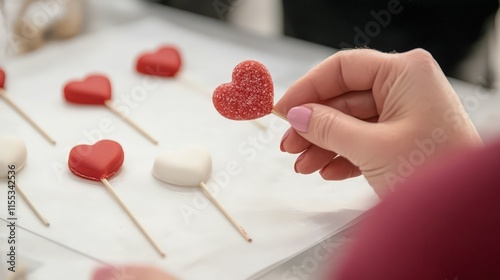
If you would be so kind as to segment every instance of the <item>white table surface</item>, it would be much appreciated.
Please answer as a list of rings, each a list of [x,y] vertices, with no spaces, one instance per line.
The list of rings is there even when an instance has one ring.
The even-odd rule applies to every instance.
[[[265,134],[251,124],[227,121],[215,113],[208,94],[216,85],[229,80],[231,69],[243,59],[257,59],[267,65],[275,81],[277,100],[287,87],[314,65],[331,54],[334,50],[287,38],[260,38],[229,27],[215,21],[165,8],[151,7],[131,1],[131,9],[122,11],[126,17],[106,20],[107,10],[103,9],[102,18],[93,20],[85,35],[68,42],[55,42],[34,53],[2,62],[8,73],[8,93],[57,139],[59,145],[52,147],[4,103],[0,101],[0,119],[4,121],[0,133],[20,136],[28,146],[28,163],[19,174],[19,183],[52,223],[51,228],[44,228],[23,202],[19,201],[20,224],[33,231],[88,255],[84,256],[54,244],[23,230],[18,231],[20,257],[30,269],[29,279],[89,279],[92,270],[102,262],[114,264],[141,263],[156,265],[174,273],[183,279],[245,279],[274,264],[309,247],[333,233],[376,203],[377,199],[365,181],[360,178],[343,182],[324,182],[319,175],[301,176],[293,172],[294,157],[282,154],[278,149],[279,141],[287,125],[272,116],[261,120],[272,128]],[[153,88],[148,88],[146,97],[131,108],[130,116],[160,140],[160,145],[153,146],[105,109],[74,106],[63,103],[61,87],[69,79],[81,77],[90,72],[104,72],[112,78],[115,102],[133,94],[146,78],[133,72],[134,59],[138,52],[154,48],[162,43],[173,43],[180,46],[184,56],[183,75],[206,87],[207,92],[201,93],[176,81],[161,81]],[[168,149],[177,149],[187,143],[201,143],[213,152],[214,174],[222,176],[228,162],[237,162],[241,169],[238,175],[230,177],[229,183],[217,193],[217,197],[254,238],[254,244],[247,244],[211,204],[201,205],[199,193],[194,190],[182,190],[157,181],[150,174],[155,156]],[[105,118],[113,121],[114,131],[102,135],[120,142],[124,147],[126,159],[121,172],[110,182],[169,256],[161,260],[121,210],[98,184],[77,178],[67,170],[66,162],[69,149],[80,142],[93,142],[98,135],[93,134]],[[498,120],[498,97],[483,94],[479,87],[455,81],[451,81],[462,99],[471,103],[466,108],[485,138],[492,139]],[[198,213],[187,219],[178,210],[186,206],[197,208]],[[0,257],[7,247],[4,231],[0,231]],[[5,217],[6,204],[0,202],[0,216]],[[256,148],[251,147],[251,139],[260,139]],[[0,193],[0,201],[6,201],[5,193]],[[0,275],[6,270],[0,265]],[[214,187],[214,178],[208,182]]]

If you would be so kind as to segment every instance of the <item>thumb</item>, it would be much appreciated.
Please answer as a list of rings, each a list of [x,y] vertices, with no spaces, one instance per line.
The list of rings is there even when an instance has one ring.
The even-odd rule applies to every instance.
[[[332,151],[346,158],[355,163],[357,157],[367,145],[371,141],[374,124],[363,121],[328,106],[317,104],[307,104],[290,109],[287,115],[287,119],[291,125],[299,134],[310,142],[324,149]]]

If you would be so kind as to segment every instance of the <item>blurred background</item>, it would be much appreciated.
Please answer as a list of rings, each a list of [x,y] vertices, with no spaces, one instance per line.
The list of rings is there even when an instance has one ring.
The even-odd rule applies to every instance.
[[[448,76],[494,89],[500,78],[499,72],[500,56],[498,51],[500,26],[497,14],[499,6],[498,0],[422,0],[418,1],[404,0],[353,0],[349,1],[325,0],[300,1],[296,0],[109,0],[105,1],[91,0],[0,0],[4,16],[0,42],[7,54],[20,53],[34,50],[42,46],[44,41],[53,38],[59,39],[69,38],[78,34],[93,31],[106,24],[117,24],[144,16],[143,3],[154,2],[205,16],[237,27],[260,36],[289,36],[338,49],[346,48],[367,47],[388,52],[392,51],[401,52],[419,47],[423,48],[431,52]],[[29,32],[29,38],[17,39],[17,45],[12,47],[13,35]],[[53,3],[63,4],[68,9],[55,12]],[[46,20],[37,14],[40,9],[52,16]],[[42,34],[33,34],[37,28]]]
[[[158,0],[157,2],[227,21],[242,28],[267,36],[276,36],[285,35],[328,46],[338,49],[360,47],[368,47],[387,52],[395,51],[401,52],[420,47],[431,52],[448,76],[489,87],[493,87],[497,79],[498,51],[495,33],[495,18],[499,5],[498,0],[422,0],[418,1],[404,0],[353,0],[349,1],[321,0],[304,1],[296,0],[222,0],[210,1]]]

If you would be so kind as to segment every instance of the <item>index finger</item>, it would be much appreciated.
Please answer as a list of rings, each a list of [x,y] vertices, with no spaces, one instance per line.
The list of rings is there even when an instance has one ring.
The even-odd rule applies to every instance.
[[[383,65],[387,63],[387,58],[391,55],[374,50],[366,49],[356,49],[354,50],[340,51],[331,56],[318,65],[297,81],[289,88],[283,97],[275,106],[275,110],[286,116],[289,110],[294,107],[309,103],[318,103],[341,95],[348,92],[369,90],[373,88],[378,75]]]

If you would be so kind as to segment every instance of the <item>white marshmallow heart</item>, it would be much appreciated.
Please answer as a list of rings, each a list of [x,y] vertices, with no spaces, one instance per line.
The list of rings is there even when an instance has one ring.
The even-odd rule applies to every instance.
[[[153,170],[153,175],[160,180],[172,184],[187,187],[195,187],[199,186],[201,182],[206,182],[211,175],[212,167],[212,161],[210,152],[205,147],[198,145],[189,145],[177,151],[169,151],[162,154],[157,157],[154,163]]]
[[[8,166],[14,164],[16,167],[16,171],[19,171],[24,165],[26,161],[27,156],[27,152],[26,147],[24,143],[21,139],[12,136],[0,135],[0,178],[7,177],[8,175],[8,171],[10,170]]]

